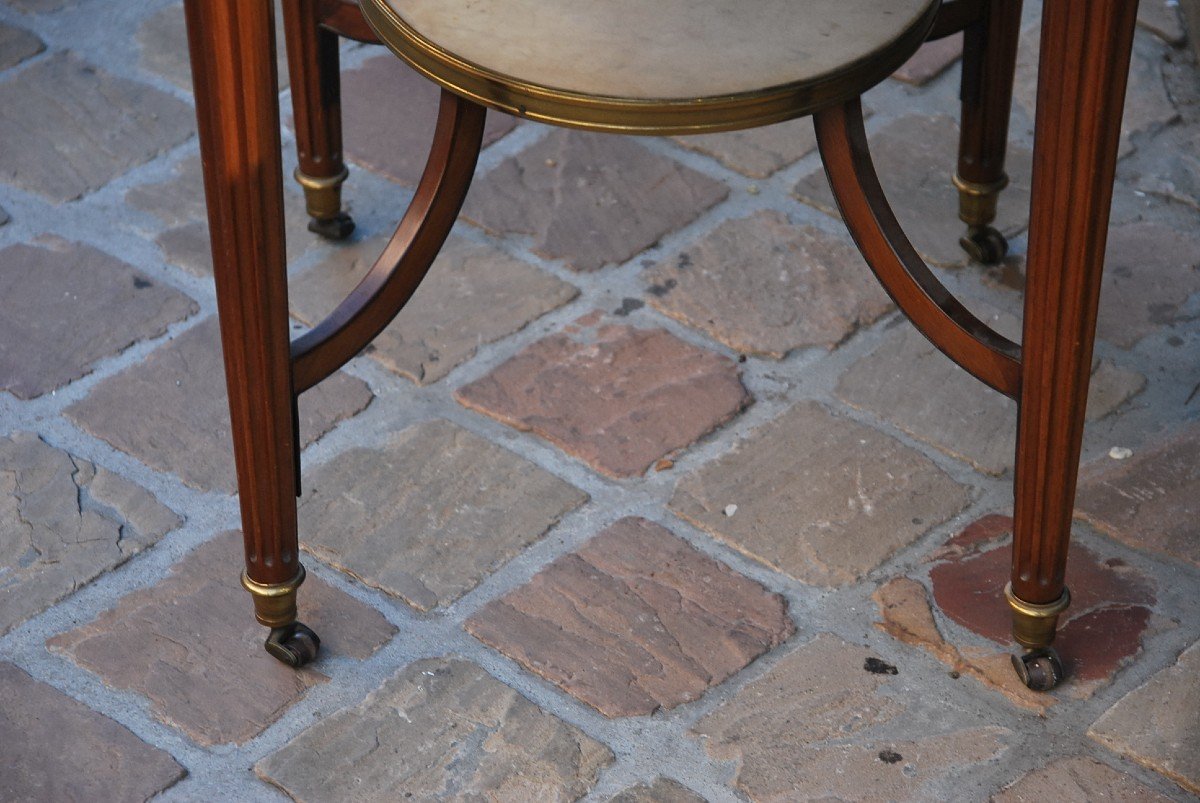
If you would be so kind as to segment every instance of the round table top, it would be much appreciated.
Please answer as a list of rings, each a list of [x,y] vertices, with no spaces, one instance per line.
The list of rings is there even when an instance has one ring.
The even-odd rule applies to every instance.
[[[389,48],[442,86],[486,105],[528,118],[580,128],[638,133],[681,133],[745,128],[800,116],[862,93],[895,70],[918,48],[930,28],[940,0],[360,0],[365,16]]]

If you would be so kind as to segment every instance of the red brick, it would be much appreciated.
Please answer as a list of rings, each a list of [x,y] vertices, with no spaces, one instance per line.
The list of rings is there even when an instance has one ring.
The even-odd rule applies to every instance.
[[[466,622],[469,632],[608,716],[642,715],[694,700],[794,633],[784,599],[703,554],[662,527],[640,518],[628,518],[618,521],[574,552],[559,558],[522,587],[489,604]]]
[[[733,417],[750,401],[734,363],[725,357],[688,344],[662,329],[647,330],[609,324],[575,335],[555,334],[534,343],[484,377],[457,390],[456,397],[463,404],[522,430],[531,430],[611,477],[639,476],[659,458],[687,446]]]

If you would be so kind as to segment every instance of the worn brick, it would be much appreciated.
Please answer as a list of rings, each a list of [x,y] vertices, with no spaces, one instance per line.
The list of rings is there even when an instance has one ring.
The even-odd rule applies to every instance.
[[[1097,328],[1098,337],[1128,350],[1143,337],[1160,329],[1177,327],[1193,319],[1195,314],[1185,306],[1189,296],[1200,291],[1200,237],[1196,233],[1152,222],[1135,222],[1114,226],[1109,233]]]
[[[167,226],[155,238],[168,263],[176,265],[197,276],[211,277],[213,272],[201,163],[198,156],[193,156],[176,163],[171,177],[163,181],[133,187],[126,193],[126,202],[159,218]],[[308,219],[302,196],[294,181],[284,179],[284,207],[285,237],[288,261],[294,261],[319,242],[319,238],[307,230]]]
[[[374,340],[369,353],[383,365],[422,386],[436,381],[473,356],[479,347],[520,330],[531,321],[579,295],[575,287],[494,247],[452,237],[441,251],[423,282],[397,318]],[[375,237],[349,249],[339,249],[292,281],[290,299],[294,315],[309,325],[315,325],[345,297],[368,270],[386,241]]]
[[[1129,776],[1093,759],[1081,756],[1074,756],[1054,761],[1042,768],[1027,774],[991,798],[994,803],[1028,803],[1052,800],[1064,803],[1089,803],[1096,800],[1126,801],[1132,803],[1165,803],[1171,799],[1144,786]]]
[[[114,76],[70,54],[58,54],[42,61],[0,84],[0,140],[6,144],[0,151],[0,179],[58,202],[69,201],[101,187],[109,181],[189,137],[192,131],[194,113],[182,102],[153,88]]]
[[[907,236],[925,259],[940,267],[965,265],[968,259],[957,242],[966,229],[958,216],[958,194],[950,180],[956,165],[958,142],[958,127],[951,117],[910,115],[895,120],[869,137],[872,159],[897,218]],[[1028,219],[1031,152],[1017,141],[1008,146],[1006,165],[1011,184],[1001,193],[995,227],[1010,235],[1025,229]],[[799,199],[836,216],[838,212],[823,169],[818,168],[801,180],[792,191]]]
[[[153,468],[174,473],[187,484],[200,489],[233,493],[236,489],[229,412],[216,318],[210,318],[156,349],[146,359],[97,384],[90,395],[66,408],[66,414],[89,432]],[[363,381],[340,372],[300,397],[301,446],[310,445],[341,421],[356,414],[369,404],[374,395]]]
[[[1064,688],[1076,697],[1088,697],[1140,652],[1143,639],[1149,630],[1156,596],[1153,580],[1139,570],[1114,557],[1107,558],[1082,543],[1072,544],[1066,570],[1072,594],[1072,605],[1060,619],[1055,645],[1061,655],[1070,680]],[[939,554],[930,574],[933,597],[940,611],[950,620],[1001,645],[1011,645],[1011,612],[1002,592],[1011,574],[1011,550],[1005,533],[998,533],[996,540],[976,542],[965,547],[951,542],[952,548]]]
[[[174,3],[164,7],[146,19],[138,28],[136,38],[141,51],[140,60],[141,67],[160,76],[169,82],[188,92],[193,90],[184,13],[182,3]],[[287,88],[289,80],[283,34],[282,5],[276,0],[275,5],[275,26],[277,42],[277,72],[280,88]]]
[[[938,76],[961,58],[963,50],[963,35],[959,33],[953,35],[925,43],[891,77],[902,82],[915,86],[922,86]]]
[[[707,803],[703,797],[674,780],[659,776],[650,783],[640,783],[626,789],[609,799],[608,803]]]
[[[7,801],[148,800],[186,775],[186,770],[165,752],[148,745],[123,726],[44,683],[35,680],[15,665],[0,661],[0,744],[4,744],[4,766],[0,773],[0,799]]]
[[[329,716],[256,765],[257,774],[282,788],[297,801],[354,801],[384,799],[443,800],[568,801],[580,798],[593,786],[600,770],[614,760],[610,749],[544,711],[473,664],[457,659],[433,659],[416,662],[383,684],[356,707]]]
[[[512,453],[444,420],[434,420],[410,427],[376,448],[354,448],[311,470],[299,509],[302,546],[335,566],[423,611],[452,603],[528,545],[538,540],[565,514],[588,499],[584,493]]]
[[[254,620],[251,600],[238,581],[243,559],[240,532],[223,532],[188,555],[157,585],[130,593],[93,622],[47,641],[49,648],[66,654],[82,667],[99,675],[107,686],[147,696],[155,716],[205,746],[229,742],[242,743],[261,732],[304,696],[309,688],[328,679],[319,670],[322,661],[298,671],[284,665],[266,653],[261,644],[268,631]],[[299,593],[300,617],[322,638],[321,655],[366,659],[397,632],[382,615],[310,574]]]
[[[815,132],[810,118],[806,117],[769,126],[737,131],[679,137],[674,140],[689,150],[710,156],[729,168],[753,179],[764,179],[815,150],[817,146]]]
[[[522,430],[535,432],[603,473],[616,477],[637,477],[663,456],[685,447],[735,416],[750,400],[732,360],[689,344],[661,329],[644,330],[622,325],[605,324],[574,335],[558,333],[537,341],[482,378],[459,389],[455,396],[461,403]]]
[[[630,138],[556,130],[515,156],[504,161],[475,183],[464,208],[464,216],[493,232],[529,236],[534,250],[548,259],[564,259],[570,268],[581,271],[597,270],[607,264],[625,262],[728,196],[727,186],[649,150]]]
[[[90,373],[95,364],[122,351],[138,341],[163,335],[169,325],[196,313],[198,305],[183,294],[146,276],[126,263],[89,246],[46,237],[33,245],[19,244],[0,250],[0,295],[5,301],[5,313],[0,318],[0,388],[22,399],[35,398]]]
[[[697,723],[692,730],[714,759],[736,761],[736,787],[753,801],[816,799],[861,800],[923,799],[922,786],[1003,753],[1005,729],[985,726],[947,732],[947,725],[931,727],[930,722],[909,711],[896,699],[882,692],[898,682],[889,675],[863,671],[870,651],[824,633],[775,664],[772,669]],[[900,732],[921,733],[914,738],[896,739],[882,734]],[[919,726],[903,727],[908,718],[921,722]]]
[[[1200,794],[1200,751],[1195,749],[1200,740],[1200,719],[1196,715],[1200,705],[1200,644],[1194,644],[1181,654],[1175,663],[1155,675],[1143,685],[1126,695],[1094,723],[1088,731],[1089,736],[1107,747],[1167,776],[1190,792]]]
[[[342,74],[342,110],[344,125],[343,139],[346,158],[393,181],[415,187],[425,166],[432,142],[440,95],[438,86],[391,54],[368,58],[361,65]],[[516,125],[515,117],[488,110],[482,143],[485,147],[511,131]]]
[[[39,37],[33,33],[24,29],[2,23],[0,23],[0,70],[7,69],[44,50],[46,46]]]
[[[672,255],[646,274],[651,304],[668,315],[700,329],[735,350],[782,359],[792,349],[813,346],[832,348],[863,325],[871,323],[892,306],[851,241],[808,226],[793,226],[780,212],[768,211],[723,223],[696,243]]]
[[[898,640],[924,649],[947,665],[951,670],[970,677],[1005,694],[1013,703],[1042,714],[1057,701],[1054,696],[1029,691],[1012,670],[1009,652],[984,649],[969,645],[960,647],[946,640],[937,624],[924,586],[912,579],[902,577],[893,579],[877,589],[872,598],[879,607],[880,617],[877,627]]]
[[[182,523],[176,514],[159,503],[148,491],[105,469],[46,444],[32,433],[19,433],[0,442],[0,634],[41,611],[108,570],[118,566]]]
[[[859,579],[932,527],[955,515],[967,502],[967,492],[922,455],[875,430],[834,415],[816,403],[800,403],[757,430],[719,458],[681,480],[669,505],[675,512],[743,552],[804,582],[828,586],[842,585]]]
[[[705,555],[657,524],[633,517],[618,521],[571,554],[562,556],[524,585],[488,605],[469,619],[465,627],[475,636],[610,717],[644,715],[692,701],[794,633],[784,599]]]
[[[836,389],[838,397],[855,408],[870,411],[914,437],[969,463],[980,471],[997,476],[1012,471],[1015,453],[1017,403],[982,384],[944,355],[918,331],[907,324],[897,330],[874,351],[854,363],[839,379]],[[1093,370],[1086,415],[1089,422],[1106,417],[1143,389],[1146,379],[1139,373],[1102,360]],[[984,320],[1007,335],[1020,328],[1011,318],[1000,313],[984,314]]]
[[[1137,25],[1153,33],[1165,42],[1173,46],[1183,45],[1187,39],[1187,33],[1180,18],[1178,7],[1178,0],[1145,0],[1139,3],[1137,21]]]
[[[1075,513],[1106,533],[1136,548],[1154,550],[1200,566],[1200,426],[1193,425],[1146,447],[1129,460],[1117,461],[1105,457],[1082,467]]]
[[[1144,157],[1150,164],[1144,166],[1132,180],[1137,190],[1165,198],[1200,211],[1200,132],[1193,127],[1183,126],[1166,131],[1156,139],[1156,147]]]
[[[41,14],[54,12],[77,5],[81,0],[3,0],[10,6],[25,13],[34,14]]]

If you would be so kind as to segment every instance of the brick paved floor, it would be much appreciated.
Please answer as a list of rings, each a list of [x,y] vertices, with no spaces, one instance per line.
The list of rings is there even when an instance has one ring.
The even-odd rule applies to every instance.
[[[325,639],[321,660],[296,673],[266,657],[239,575],[239,538],[180,5],[172,0],[0,0],[0,607],[0,800],[315,800],[444,799],[643,801],[854,799],[1183,800],[1200,790],[1200,76],[1170,1],[1143,0],[1116,193],[1070,579],[1076,597],[1060,639],[1072,678],[1049,696],[1016,685],[1001,594],[1010,536],[1013,404],[968,379],[912,332],[879,291],[833,215],[807,120],[749,133],[638,141],[563,132],[493,116],[464,218],[424,287],[376,344],[303,401],[306,492],[299,511],[310,582],[301,590],[302,615]],[[1010,187],[1000,202],[1015,254],[995,270],[968,265],[958,249],[952,187],[959,44],[932,46],[866,98],[877,159],[915,244],[979,313],[1009,332],[1019,323],[1038,3],[1028,4],[1014,112]],[[348,199],[360,228],[352,242],[334,246],[305,233],[299,192],[286,190],[295,328],[318,321],[365,269],[408,199],[432,125],[434,92],[375,47],[345,47]],[[295,163],[285,128],[285,173]]]

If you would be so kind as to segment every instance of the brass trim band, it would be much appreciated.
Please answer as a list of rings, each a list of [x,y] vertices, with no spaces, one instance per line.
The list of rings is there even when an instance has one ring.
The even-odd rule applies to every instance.
[[[241,584],[253,597],[256,618],[259,623],[274,629],[291,624],[297,620],[297,589],[304,581],[306,574],[304,567],[300,564],[297,574],[291,579],[282,583],[265,584],[252,580],[244,570],[241,575]]]
[[[1070,592],[1065,587],[1059,600],[1045,604],[1036,604],[1027,602],[1015,596],[1011,582],[1005,586],[1004,594],[1013,612],[1013,634],[1018,643],[1027,648],[1036,648],[1048,646],[1054,641],[1059,616],[1070,606]]]
[[[341,186],[349,176],[348,168],[344,167],[338,174],[328,177],[316,177],[303,173],[298,167],[294,172],[294,177],[304,190],[307,214],[319,220],[328,220],[337,216],[341,210]]]
[[[1009,184],[1009,178],[1005,173],[996,181],[988,183],[973,182],[964,179],[956,172],[952,177],[952,183],[959,192],[959,218],[971,226],[984,226],[992,222],[996,216],[996,210],[999,193]]]

